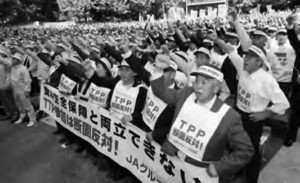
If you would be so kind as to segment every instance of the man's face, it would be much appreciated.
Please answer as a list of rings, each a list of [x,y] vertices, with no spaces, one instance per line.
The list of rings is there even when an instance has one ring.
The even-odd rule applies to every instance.
[[[197,49],[197,47],[195,43],[191,42],[190,44],[189,42],[189,48],[191,51],[195,51],[193,50]]]
[[[171,71],[165,71],[164,74],[164,79],[167,81],[173,81],[175,77],[176,73],[177,72],[173,71],[169,70]]]
[[[195,82],[193,86],[194,90],[194,92],[198,101],[201,102],[205,103],[206,102],[213,98],[218,91],[219,91],[219,87],[218,82],[216,79],[209,79],[200,75],[197,75],[196,78]]]
[[[30,47],[28,47],[28,49],[27,47],[25,51],[30,52],[34,52],[34,49]]]
[[[12,58],[12,65],[16,65],[21,63],[18,59]]]
[[[269,31],[268,34],[271,38],[274,38],[276,35],[276,31]]]
[[[238,43],[238,39],[234,37],[228,37],[230,36],[226,37],[226,41],[232,45],[237,45]]]
[[[195,61],[197,66],[200,67],[200,66],[205,64],[209,64],[210,60],[206,54],[200,52],[196,54],[195,57],[196,58]]]
[[[135,78],[133,77],[137,74],[135,73],[131,70],[132,69],[126,66],[121,66],[123,67],[119,67],[119,75],[122,81],[125,82],[129,82]]]
[[[253,54],[250,50],[250,52],[246,53],[244,60],[244,70],[250,73],[252,73],[259,69],[261,67],[262,63],[262,62],[254,52]]]
[[[169,50],[171,50],[176,47],[176,43],[174,41],[168,40],[167,43]]]
[[[288,39],[287,36],[288,35],[279,34],[277,35],[276,36],[276,40],[277,40],[279,45],[281,45],[285,43],[286,43],[287,39]]]
[[[261,48],[265,47],[267,40],[268,39],[264,36],[258,35],[253,35],[252,37],[253,45],[255,45],[259,47],[263,47]]]

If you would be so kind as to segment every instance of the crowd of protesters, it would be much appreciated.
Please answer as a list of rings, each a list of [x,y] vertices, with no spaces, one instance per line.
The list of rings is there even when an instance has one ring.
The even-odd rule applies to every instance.
[[[136,22],[78,25],[62,28],[42,28],[2,27],[0,34],[0,100],[6,114],[0,120],[10,120],[14,125],[26,122],[28,127],[35,126],[43,113],[30,101],[31,97],[38,96],[41,84],[48,84],[66,95],[73,95],[94,105],[108,109],[125,124],[130,123],[145,131],[149,140],[153,140],[162,145],[162,150],[170,155],[179,157],[188,163],[202,162],[214,162],[206,165],[209,176],[220,176],[220,182],[257,182],[261,164],[260,141],[264,122],[275,116],[286,115],[288,119],[289,129],[284,141],[286,146],[291,146],[296,139],[299,122],[299,73],[300,33],[295,13],[288,14],[259,15],[262,19],[257,21],[248,16],[240,16],[233,8],[230,12],[230,20],[219,19],[184,22]],[[191,154],[186,146],[182,147],[174,142],[172,135],[173,125],[183,125],[184,119],[200,128],[207,128],[211,133],[206,141],[206,148],[198,154]],[[101,168],[108,164],[109,176],[118,179],[129,173],[125,170],[101,155],[92,147],[57,123],[57,133],[61,133],[65,136],[61,141],[63,149],[74,143],[78,144],[78,153],[86,148]],[[101,101],[89,98],[90,88],[96,88],[103,93]],[[154,119],[149,114],[149,100],[161,109]],[[131,102],[129,106],[122,107],[117,98],[123,98]]]

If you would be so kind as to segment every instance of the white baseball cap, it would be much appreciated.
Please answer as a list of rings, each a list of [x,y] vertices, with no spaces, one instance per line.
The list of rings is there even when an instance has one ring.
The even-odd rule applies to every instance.
[[[267,39],[268,37],[268,35],[264,32],[260,30],[255,30],[253,33],[253,35],[257,35],[266,37]]]
[[[18,60],[21,62],[22,62],[22,55],[20,53],[16,53],[11,57]]]
[[[126,62],[128,61],[123,60],[118,67],[120,68],[121,67],[129,67],[130,69],[130,65]]]
[[[171,61],[170,62],[170,63],[168,67],[164,69],[164,72],[171,71],[172,71],[176,72],[178,68],[177,64],[175,62]]]
[[[192,76],[200,75],[210,79],[216,79],[222,83],[223,83],[224,79],[224,75],[223,74],[220,70],[215,67],[208,65],[204,65],[202,66],[197,70],[191,73]]]
[[[207,49],[203,47],[201,47],[196,51],[194,53],[195,56],[197,53],[202,53],[206,54],[210,59],[211,56],[210,51]]]
[[[266,55],[262,50],[262,49],[254,45],[252,45],[249,49],[248,51],[250,51],[254,53],[260,58],[261,58],[265,65],[266,61],[267,63]]]

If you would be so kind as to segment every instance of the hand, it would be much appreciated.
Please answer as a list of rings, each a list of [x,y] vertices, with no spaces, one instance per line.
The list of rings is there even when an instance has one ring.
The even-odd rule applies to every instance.
[[[297,15],[295,14],[290,14],[286,19],[287,24],[290,26],[291,26],[295,23],[297,19]]]
[[[150,132],[146,134],[146,139],[151,142],[152,140],[153,142],[153,139],[152,132]]]
[[[228,14],[232,17],[233,21],[237,20],[238,16],[238,12],[236,8],[230,8]]]
[[[256,121],[254,122],[262,121],[270,117],[273,113],[270,111],[262,111],[264,112],[259,112],[250,114],[250,116],[249,116],[251,120]]]
[[[213,41],[215,41],[219,38],[218,37],[216,32],[212,32],[214,33],[207,34],[207,38]]]
[[[120,49],[123,50],[123,53],[128,53],[126,52],[130,51],[129,44],[129,40],[127,38],[123,38],[123,40],[122,40],[120,45]]]
[[[218,177],[218,173],[214,164],[212,163],[210,164],[209,165],[206,170],[207,170],[208,175],[211,177]]]
[[[161,46],[161,51],[162,49],[163,54],[169,55],[170,52],[168,46],[164,44],[164,45]]]
[[[131,122],[132,120],[132,116],[130,115],[123,115],[122,119],[121,120],[124,125],[126,125],[126,124]]]
[[[65,65],[69,65],[67,64],[70,62],[65,59],[62,58],[58,59],[58,62]]]

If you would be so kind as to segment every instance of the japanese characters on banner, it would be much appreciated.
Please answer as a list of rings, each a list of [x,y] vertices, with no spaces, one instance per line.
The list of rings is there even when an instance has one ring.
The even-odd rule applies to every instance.
[[[198,167],[184,162],[175,157],[171,157],[160,151],[161,147],[156,143],[147,141],[145,137],[146,133],[131,124],[124,125],[118,120],[111,116],[109,111],[92,104],[76,99],[72,96],[63,95],[58,90],[46,85],[41,87],[40,108],[47,113],[56,121],[76,135],[91,144],[101,153],[107,156],[133,173],[139,179],[144,183],[168,182],[177,183],[196,183],[200,182],[207,183],[217,183],[219,178],[212,178],[207,175],[205,168]]]

